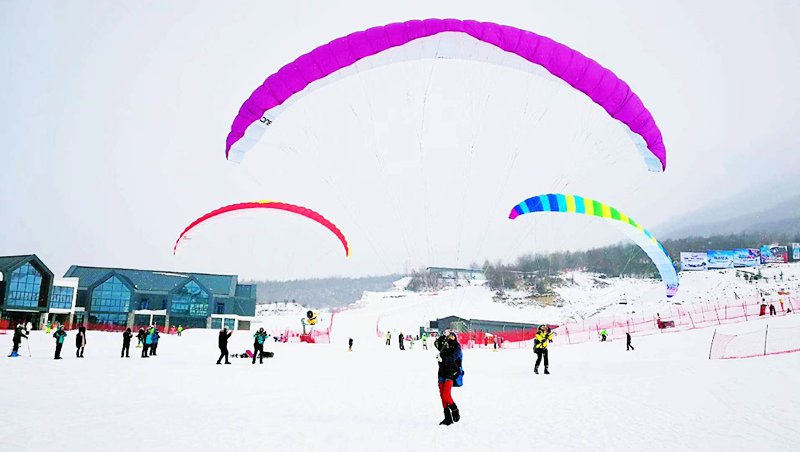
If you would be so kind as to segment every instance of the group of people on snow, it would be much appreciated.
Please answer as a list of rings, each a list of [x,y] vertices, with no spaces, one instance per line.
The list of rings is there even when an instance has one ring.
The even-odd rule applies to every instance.
[[[420,336],[404,335],[401,331],[398,335],[398,344],[400,350],[405,350],[405,343],[408,342],[409,344],[409,349],[413,349],[414,342],[421,340],[423,349],[427,350],[428,348],[427,343],[428,339],[428,335],[424,333]],[[391,331],[387,331],[385,336],[386,340],[385,344],[390,347],[391,341],[392,335]]]
[[[258,358],[259,364],[263,364],[263,360],[266,356],[268,358],[274,356],[271,352],[265,352],[264,347],[270,336],[263,327],[257,330],[253,336],[254,340],[252,356],[252,364],[255,364]],[[223,358],[225,364],[232,364],[229,360],[230,354],[228,348],[228,342],[232,334],[232,332],[225,325],[220,331],[218,337],[218,346],[220,350],[220,355],[216,363],[218,365],[222,364]],[[247,356],[242,353],[242,357]],[[234,357],[238,357],[237,353]]]
[[[138,341],[137,348],[142,348],[141,358],[147,358],[151,356],[157,356],[157,350],[160,337],[160,333],[155,325],[152,325],[146,329],[144,328],[140,328],[136,336]],[[122,353],[125,353],[125,357],[128,357],[125,345],[125,340],[126,334],[132,334],[131,329],[127,328],[123,335],[123,348]],[[129,349],[130,339],[128,339],[128,351]]]

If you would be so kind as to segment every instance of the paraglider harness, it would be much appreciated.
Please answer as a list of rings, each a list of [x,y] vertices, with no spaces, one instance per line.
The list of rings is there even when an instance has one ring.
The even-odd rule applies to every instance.
[[[449,358],[452,364],[458,368],[456,378],[452,378],[453,382],[453,387],[461,387],[463,384],[464,369],[463,371],[463,353],[460,345],[456,350],[453,356]],[[449,333],[434,341],[434,345],[440,352],[438,359],[442,362],[441,352],[451,347],[448,337]]]

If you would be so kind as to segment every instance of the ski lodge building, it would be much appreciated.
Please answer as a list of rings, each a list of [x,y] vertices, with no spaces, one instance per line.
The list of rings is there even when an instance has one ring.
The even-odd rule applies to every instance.
[[[29,322],[37,329],[42,328],[49,321],[72,325],[89,323],[94,324],[124,326],[139,326],[153,324],[166,327],[181,325],[186,328],[220,328],[224,325],[231,329],[250,329],[251,323],[259,320],[255,317],[256,285],[239,284],[237,275],[224,275],[78,266],[71,266],[63,278],[55,278],[53,273],[35,254],[14,256],[0,256],[0,328],[13,328],[16,324]]]

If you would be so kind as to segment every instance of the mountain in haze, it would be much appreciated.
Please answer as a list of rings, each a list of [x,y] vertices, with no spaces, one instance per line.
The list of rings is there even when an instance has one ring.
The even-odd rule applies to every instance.
[[[284,281],[253,281],[249,284],[257,284],[257,304],[288,301],[294,301],[306,307],[315,308],[325,308],[344,307],[360,299],[364,291],[387,291],[393,287],[393,283],[403,276],[394,273],[393,275],[371,276],[356,278],[342,278],[338,277]]]
[[[800,234],[800,177],[761,185],[746,192],[735,194],[725,200],[716,202],[711,206],[683,215],[654,228],[654,233],[660,240],[735,234],[792,235]]]
[[[676,223],[659,235],[663,240],[697,236],[702,237],[716,235],[745,234],[756,234],[773,235],[784,234],[795,235],[800,234],[800,194],[789,199],[772,206],[756,212],[739,215],[731,218],[719,219],[709,215],[703,215],[688,217],[683,225]]]

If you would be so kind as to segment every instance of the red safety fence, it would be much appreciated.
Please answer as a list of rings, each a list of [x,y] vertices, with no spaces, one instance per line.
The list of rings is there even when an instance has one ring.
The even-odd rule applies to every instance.
[[[733,300],[726,304],[718,303],[699,303],[686,306],[677,304],[666,304],[660,312],[647,314],[631,314],[607,317],[597,317],[566,323],[559,326],[550,325],[555,337],[553,345],[576,344],[600,340],[601,332],[605,331],[608,339],[624,339],[627,333],[637,336],[675,332],[724,324],[742,322],[769,316],[770,305],[774,306],[776,316],[781,316],[800,310],[800,297],[786,295],[762,305],[761,298],[754,295],[750,298]],[[490,334],[482,331],[470,331],[457,333],[463,348],[493,348],[495,336],[502,348],[532,348],[536,328],[494,331]],[[385,333],[380,330],[380,318],[376,323],[376,335],[380,338],[385,338]]]
[[[800,351],[800,326],[790,327],[771,327],[767,324],[762,332],[761,330],[737,334],[726,334],[715,331],[709,350],[709,359],[729,359],[744,358],[796,352]]]

